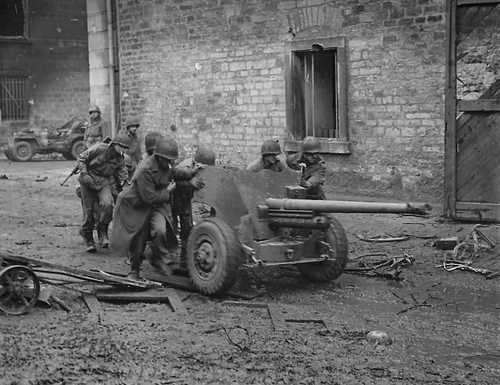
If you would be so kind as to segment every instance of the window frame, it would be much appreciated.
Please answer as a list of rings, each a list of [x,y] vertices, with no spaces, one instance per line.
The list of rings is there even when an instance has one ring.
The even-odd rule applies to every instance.
[[[312,44],[320,44],[326,50],[336,50],[335,90],[336,104],[336,119],[338,130],[338,137],[334,138],[330,138],[318,137],[321,144],[321,152],[335,154],[351,154],[351,147],[349,136],[347,110],[347,64],[346,39],[343,37],[320,38],[300,40],[296,40],[286,43],[285,73],[286,87],[286,121],[287,131],[291,138],[291,142],[301,140],[294,131],[293,90],[293,76],[292,69],[294,68],[295,52],[312,51]]]
[[[22,0],[23,8],[23,34],[21,35],[4,35],[0,34],[0,40],[9,41],[18,41],[23,42],[24,40],[26,43],[29,38],[30,32],[29,23],[30,25],[30,18],[29,20],[30,11],[29,4],[30,0]]]

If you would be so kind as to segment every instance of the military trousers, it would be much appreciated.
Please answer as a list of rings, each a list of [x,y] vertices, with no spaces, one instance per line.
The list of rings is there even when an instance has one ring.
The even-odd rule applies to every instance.
[[[112,219],[113,207],[113,198],[111,186],[107,185],[99,190],[95,190],[90,187],[85,185],[81,185],[81,198],[83,214],[82,234],[86,240],[92,240],[93,229],[96,228],[99,234],[103,234],[107,235],[108,226]]]

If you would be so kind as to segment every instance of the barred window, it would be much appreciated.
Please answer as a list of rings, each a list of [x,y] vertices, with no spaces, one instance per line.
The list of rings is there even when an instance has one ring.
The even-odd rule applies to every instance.
[[[27,99],[27,78],[22,76],[0,76],[0,114],[2,120],[27,120],[29,117],[29,111]]]

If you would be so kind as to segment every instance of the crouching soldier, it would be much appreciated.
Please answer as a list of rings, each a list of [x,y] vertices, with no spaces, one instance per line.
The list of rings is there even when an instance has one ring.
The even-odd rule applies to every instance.
[[[306,137],[303,141],[301,151],[301,155],[298,161],[292,163],[301,168],[301,174],[300,185],[306,188],[309,199],[326,199],[323,189],[324,181],[325,183],[326,163],[319,154],[321,149],[320,143],[318,139],[313,137]]]
[[[177,187],[173,195],[173,205],[172,209],[174,217],[174,223],[178,224],[180,230],[181,250],[178,267],[176,272],[180,274],[185,274],[187,270],[186,254],[187,248],[187,241],[193,225],[192,204],[192,199],[195,191],[204,187],[203,179],[193,175],[199,170],[205,165],[214,166],[216,157],[215,152],[206,147],[199,146],[196,151],[193,158],[188,158],[179,163],[178,169],[192,170],[193,178],[188,181],[182,181],[177,183]]]
[[[129,277],[133,279],[140,279],[140,270],[144,257],[144,253],[147,241],[151,239],[153,243],[157,242],[159,237],[173,250],[178,245],[173,228],[170,204],[171,196],[176,187],[176,180],[191,179],[192,173],[179,170],[173,168],[173,163],[178,157],[178,145],[173,139],[161,139],[156,145],[153,156],[146,159],[140,164],[135,173],[130,188],[123,191],[118,197],[117,203],[115,207],[112,234],[112,248],[119,252],[130,257],[130,270]],[[161,259],[157,259],[151,263],[164,272],[170,271]]]
[[[285,167],[281,160],[277,156],[281,154],[281,150],[279,142],[276,140],[267,140],[262,143],[261,149],[261,156],[247,166],[247,171],[257,172],[266,169],[279,172],[283,171]]]
[[[83,211],[83,224],[80,233],[84,239],[88,252],[96,252],[96,247],[93,236],[94,227],[96,227],[100,245],[104,248],[109,247],[108,232],[108,226],[112,219],[113,205],[113,190],[116,184],[121,185],[126,180],[127,176],[123,154],[124,150],[129,146],[128,136],[118,135],[108,143],[98,143],[81,153],[78,159],[80,191]]]

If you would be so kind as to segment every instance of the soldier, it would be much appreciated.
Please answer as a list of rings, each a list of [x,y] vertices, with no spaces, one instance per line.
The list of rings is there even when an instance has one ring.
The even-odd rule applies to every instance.
[[[140,125],[138,118],[134,117],[128,120],[126,124],[125,129],[121,129],[120,132],[129,136],[130,140],[130,146],[126,153],[130,156],[133,163],[133,169],[138,165],[142,158],[142,154],[140,146],[140,143],[137,131]]]
[[[301,178],[300,185],[306,188],[309,199],[326,199],[324,192],[322,187],[325,181],[326,163],[319,154],[321,147],[319,140],[313,137],[306,137],[303,141],[301,151],[301,156],[299,160],[293,163],[301,166]]]
[[[178,182],[177,187],[173,195],[173,200],[172,209],[174,217],[174,222],[178,223],[180,228],[181,250],[178,268],[176,272],[182,274],[187,272],[186,254],[187,248],[187,240],[193,226],[192,205],[192,200],[195,190],[203,189],[204,183],[199,177],[195,177],[188,181]],[[178,164],[178,168],[186,168],[192,170],[199,170],[205,165],[214,166],[216,156],[214,151],[204,146],[198,146],[193,158],[188,158]]]
[[[276,140],[267,140],[262,143],[261,149],[261,157],[252,162],[247,166],[247,170],[250,171],[257,172],[266,169],[279,172],[283,171],[285,167],[282,161],[278,157],[281,153],[280,143]]]
[[[84,138],[87,148],[91,147],[94,144],[102,141],[108,128],[107,123],[102,119],[101,114],[101,109],[96,105],[94,105],[89,108],[90,121],[85,131]]]
[[[153,155],[156,144],[156,142],[160,140],[162,137],[161,133],[155,132],[151,132],[145,135],[145,147],[146,153],[144,157],[145,158],[146,158]]]
[[[119,252],[130,256],[130,270],[129,277],[133,279],[140,279],[140,269],[144,255],[147,240],[151,238],[154,244],[160,235],[170,249],[176,248],[177,242],[172,224],[172,217],[169,203],[173,192],[176,187],[176,180],[188,180],[193,176],[191,171],[174,169],[173,163],[178,157],[178,146],[174,139],[163,139],[156,144],[153,156],[146,159],[138,168],[133,178],[131,187],[120,194],[115,208],[112,237],[112,247]],[[151,264],[163,272],[170,272],[161,259],[154,259]]]
[[[79,178],[83,213],[83,224],[80,233],[85,240],[88,252],[96,252],[96,246],[93,237],[94,225],[97,230],[100,245],[104,248],[109,247],[108,232],[108,226],[112,218],[113,206],[113,189],[118,184],[120,188],[128,176],[122,152],[129,146],[129,136],[118,135],[108,143],[98,143],[81,153],[78,159],[78,164],[80,172]]]

